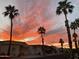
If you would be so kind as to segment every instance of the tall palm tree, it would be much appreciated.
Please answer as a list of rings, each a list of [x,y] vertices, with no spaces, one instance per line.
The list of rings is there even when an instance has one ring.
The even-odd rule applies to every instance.
[[[61,47],[63,50],[63,46],[64,40],[61,38],[60,38],[59,43],[61,43]]]
[[[69,3],[72,3],[67,1],[69,0],[63,0],[65,1],[60,1],[58,4],[60,5],[57,7],[56,14],[59,15],[63,12],[63,13],[65,16],[66,21],[65,19],[65,24],[67,31],[69,44],[69,46],[72,50],[72,45],[71,36],[69,24],[69,22],[67,18],[67,14],[70,13],[72,13],[74,6]]]
[[[44,40],[43,35],[44,35],[46,31],[44,27],[39,27],[38,29],[38,33],[41,34],[42,41],[42,45],[44,45]]]
[[[79,19],[78,17],[75,21],[79,29]],[[79,46],[79,39],[78,41],[78,48]]]
[[[73,36],[74,38],[73,42],[74,40],[75,43],[75,48],[77,49],[78,48],[77,43],[77,36],[78,36],[75,31],[78,27],[77,26],[76,22],[74,21],[75,22],[71,22],[71,24],[70,28],[73,30],[74,30]]]
[[[12,35],[13,24],[13,20],[15,17],[15,16],[19,15],[18,10],[19,9],[15,9],[15,6],[12,6],[10,5],[5,7],[6,11],[2,13],[5,15],[3,16],[10,16],[8,17],[12,20],[9,21],[11,21],[11,25],[10,34],[10,41],[8,51],[7,55],[10,55],[11,47]]]

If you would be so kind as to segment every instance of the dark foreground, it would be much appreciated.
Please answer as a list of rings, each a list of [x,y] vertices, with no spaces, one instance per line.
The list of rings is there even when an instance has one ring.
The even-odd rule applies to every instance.
[[[55,55],[53,56],[46,56],[38,58],[31,58],[34,59],[67,59],[62,55]]]
[[[0,57],[0,59],[67,59],[62,55],[54,55],[52,56],[46,56],[33,58],[29,58],[17,57]]]

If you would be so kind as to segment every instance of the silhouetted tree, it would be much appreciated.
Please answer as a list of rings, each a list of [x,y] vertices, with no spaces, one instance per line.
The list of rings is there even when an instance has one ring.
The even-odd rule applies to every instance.
[[[58,4],[60,5],[57,7],[56,14],[59,15],[63,12],[65,16],[65,20],[66,18],[65,23],[65,24],[67,31],[69,44],[69,46],[72,50],[72,45],[71,36],[69,24],[69,22],[67,18],[67,14],[70,13],[72,13],[74,6],[69,3],[72,3],[67,1],[69,0],[63,0],[65,1],[60,1]]]
[[[60,37],[59,43],[61,43],[61,48],[63,48],[63,46],[64,40],[61,38]]]
[[[38,29],[38,33],[41,34],[42,42],[42,52],[43,50],[42,55],[46,54],[43,52],[45,52],[44,49],[44,40],[43,35],[44,35],[46,31],[44,27],[39,27]]]
[[[79,19],[78,17],[75,21],[77,25],[78,29],[79,27]],[[78,41],[78,47],[79,45],[79,39]]]
[[[13,18],[14,20],[15,16],[19,15],[18,10],[19,9],[15,9],[15,6],[12,6],[10,5],[5,7],[6,11],[2,14],[4,14],[4,16],[9,16],[9,17],[11,20],[11,24],[10,37],[10,41],[8,51],[8,53],[6,54],[10,55],[11,46],[12,36],[13,23]]]
[[[75,48],[77,49],[78,48],[77,43],[77,36],[78,36],[75,31],[78,27],[75,21],[73,22],[71,22],[71,26],[69,27],[73,30],[74,30],[73,36],[74,38],[73,42],[74,40],[75,43]]]
[[[44,40],[43,35],[44,35],[46,31],[44,27],[40,27],[38,30],[38,33],[41,34],[42,41],[42,45],[44,45]]]

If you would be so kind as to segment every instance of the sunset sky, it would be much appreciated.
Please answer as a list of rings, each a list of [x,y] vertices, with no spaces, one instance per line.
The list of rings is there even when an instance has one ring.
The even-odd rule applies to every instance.
[[[64,24],[65,18],[64,20],[64,16],[62,13],[60,16],[56,15],[56,7],[58,6],[58,2],[62,0],[0,0],[0,38],[1,42],[3,40],[9,40],[10,26],[10,19],[7,17],[3,17],[5,16],[1,14],[5,11],[5,6],[12,5],[14,5],[16,8],[17,10],[18,8],[19,12],[20,15],[13,20],[14,27],[13,28],[13,40],[18,41],[27,42],[29,44],[41,44],[41,38],[39,34],[38,35],[37,31],[40,26],[44,26],[44,27],[46,30],[46,35],[44,36],[45,40],[45,44],[50,44],[59,42],[59,39],[62,38],[63,38],[66,43],[67,41],[67,36],[66,29]],[[72,3],[75,7],[72,14],[68,14],[69,23],[70,22],[71,22],[75,20],[75,18],[78,18],[79,16],[79,0],[67,0],[69,1],[73,2]],[[74,32],[72,31],[71,31],[72,33]],[[77,32],[78,34],[78,31]]]

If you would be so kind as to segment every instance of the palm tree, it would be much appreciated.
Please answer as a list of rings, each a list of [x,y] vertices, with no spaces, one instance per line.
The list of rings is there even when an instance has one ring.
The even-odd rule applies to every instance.
[[[42,45],[44,45],[44,40],[43,35],[44,35],[46,31],[44,27],[40,27],[38,30],[38,33],[41,34],[42,41]]]
[[[4,16],[9,16],[10,20],[11,18],[11,23],[10,36],[10,41],[8,51],[7,55],[10,55],[11,46],[12,36],[13,22],[13,18],[14,20],[15,16],[19,15],[18,10],[19,9],[15,9],[15,6],[12,6],[10,5],[5,7],[6,11],[2,14],[4,14]]]
[[[46,31],[44,27],[39,27],[38,29],[38,33],[41,34],[42,42],[42,55],[46,54],[43,52],[45,52],[44,49],[44,41],[43,34],[44,36]]]
[[[65,1],[60,1],[58,4],[60,5],[57,7],[56,14],[59,15],[63,12],[63,13],[65,16],[66,21],[65,19],[65,24],[67,31],[69,44],[69,46],[72,50],[72,45],[71,36],[69,24],[69,22],[67,18],[68,11],[70,13],[72,13],[74,6],[69,3],[72,3],[67,1],[69,0],[63,0]]]
[[[75,43],[75,48],[77,49],[78,48],[77,45],[77,36],[78,36],[75,31],[78,27],[77,26],[76,22],[74,21],[75,22],[71,22],[71,24],[70,28],[73,30],[74,30],[73,36],[74,38],[73,42],[74,40]]]
[[[63,50],[63,44],[64,42],[62,38],[60,38],[59,43],[61,43],[61,47]]]
[[[64,42],[62,38],[60,38],[59,42],[61,45],[61,52],[63,52],[63,46]]]
[[[79,27],[79,19],[78,17],[75,21],[77,25],[78,29]],[[78,41],[78,47],[79,45],[79,39]]]

